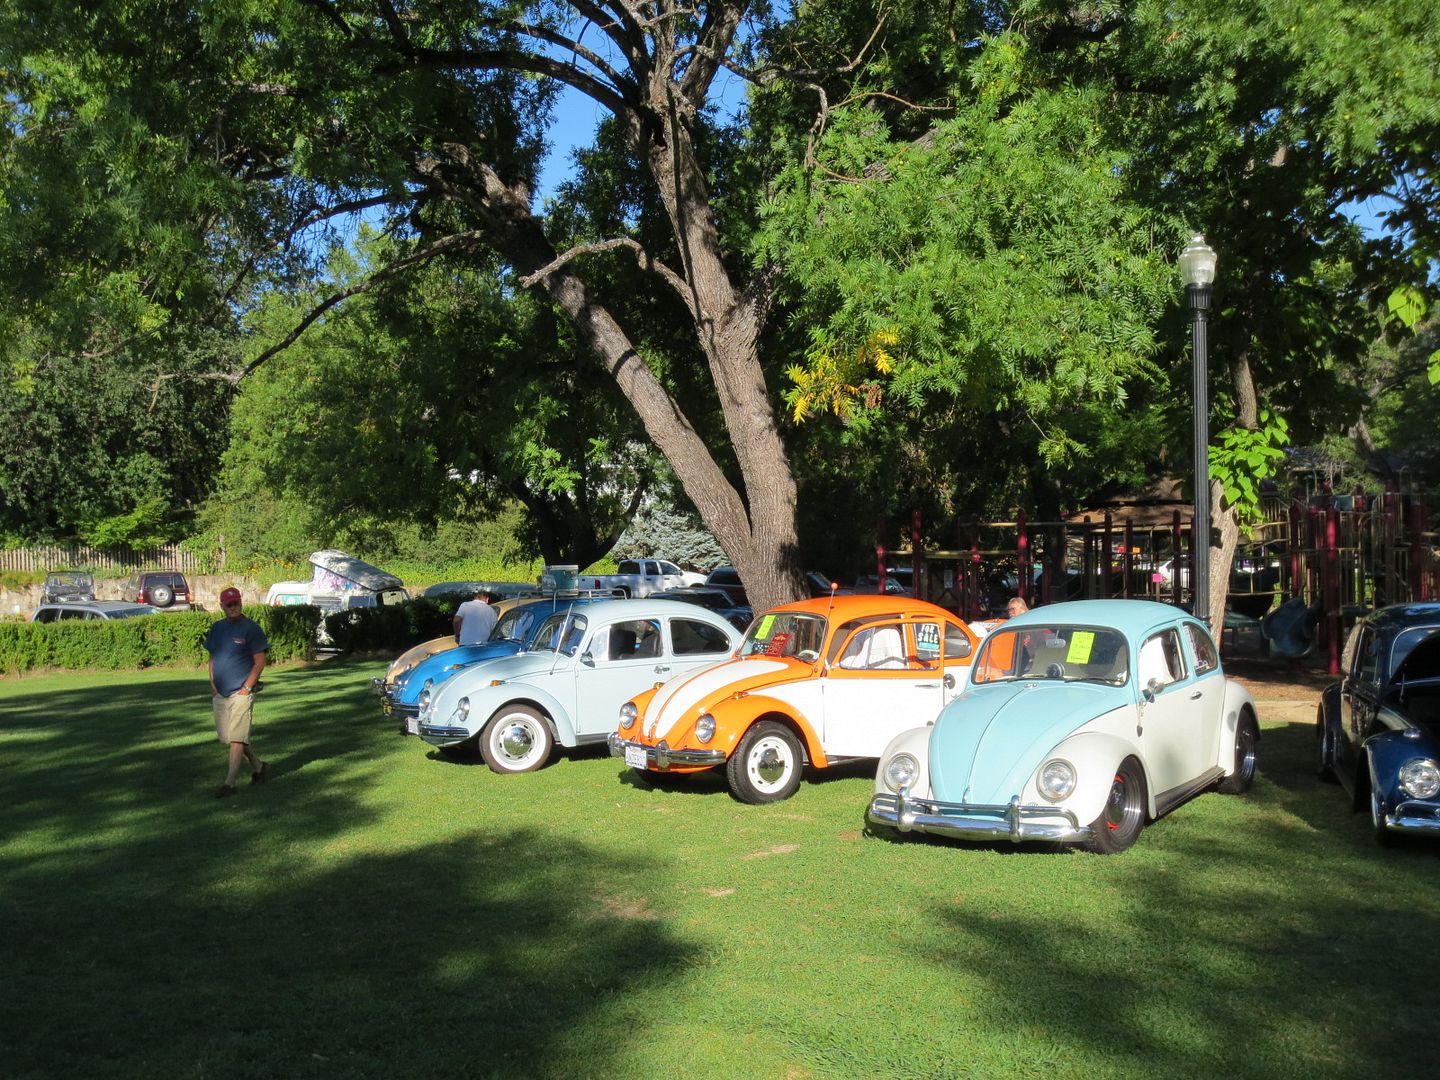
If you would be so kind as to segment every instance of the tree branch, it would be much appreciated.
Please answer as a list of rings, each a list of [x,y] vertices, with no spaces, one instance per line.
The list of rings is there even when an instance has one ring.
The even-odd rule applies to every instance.
[[[629,238],[614,238],[608,240],[574,246],[539,269],[519,279],[521,285],[528,288],[543,280],[580,255],[624,248],[634,252],[642,269],[656,273],[672,287],[687,305],[693,303],[693,295],[686,281],[661,261],[655,259],[644,246]]]
[[[439,256],[459,251],[471,250],[482,246],[482,233],[471,231],[444,237],[409,255],[396,260],[368,277],[329,296],[304,317],[296,327],[280,341],[265,350],[239,373],[232,376],[230,380],[237,383],[255,371],[266,361],[292,344],[323,314],[344,300],[359,294],[416,266],[430,261]]]

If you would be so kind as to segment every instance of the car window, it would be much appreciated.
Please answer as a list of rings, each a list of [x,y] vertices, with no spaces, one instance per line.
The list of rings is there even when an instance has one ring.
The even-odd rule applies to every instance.
[[[668,561],[660,561],[658,565],[660,572],[667,575],[679,575],[681,572],[678,566]]]
[[[820,616],[797,612],[768,612],[760,617],[751,627],[741,648],[741,656],[760,655],[772,657],[795,657],[805,660],[815,660],[824,643],[827,621]]]
[[[999,627],[983,639],[977,655],[972,680],[976,685],[1020,678],[1027,680],[1051,679],[1070,681],[1090,681],[1122,686],[1128,680],[1128,649],[1123,636],[1113,629],[1089,626],[1031,624],[1011,629]]]
[[[1218,656],[1213,641],[1203,628],[1193,623],[1185,623],[1195,661],[1195,671],[1197,675],[1204,675],[1218,666]]]
[[[1352,676],[1356,670],[1356,663],[1358,656],[1358,644],[1364,628],[1363,624],[1357,623],[1351,630],[1345,642],[1341,660],[1341,671]]]
[[[1377,637],[1372,626],[1367,625],[1363,627],[1357,648],[1356,663],[1356,677],[1362,681],[1372,683],[1376,680],[1378,663],[1377,652]]]
[[[638,563],[632,560],[622,560],[617,567],[617,574],[628,575],[640,574],[640,568]]]
[[[585,616],[567,609],[552,614],[542,624],[535,637],[532,646],[535,650],[558,651],[568,656],[574,655],[588,628],[588,621]]]
[[[971,654],[972,648],[970,639],[960,627],[946,624],[944,634],[945,649],[944,654],[946,660],[956,660],[966,658]],[[923,650],[920,654],[925,657]]]
[[[587,651],[597,664],[658,657],[662,652],[659,621],[654,619],[642,619],[625,621],[600,628],[591,641]]]
[[[1149,637],[1141,646],[1138,661],[1138,674],[1140,686],[1144,688],[1152,687],[1152,681],[1162,688],[1182,680],[1186,675],[1178,636],[1172,628]]]
[[[845,640],[836,665],[842,669],[863,670],[903,669],[907,667],[903,629],[898,623],[885,623],[876,625],[867,625],[855,631]]]
[[[685,656],[728,653],[731,648],[730,640],[723,630],[710,624],[689,619],[678,618],[670,620],[672,651],[676,656]]]

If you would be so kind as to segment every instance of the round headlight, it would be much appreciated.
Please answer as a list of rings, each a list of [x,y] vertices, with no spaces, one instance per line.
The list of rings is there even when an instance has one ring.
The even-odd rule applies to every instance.
[[[701,715],[697,720],[694,731],[697,741],[701,743],[707,743],[713,738],[715,730],[715,720],[713,716],[707,713]]]
[[[892,757],[884,766],[882,775],[885,783],[892,790],[898,792],[901,788],[910,786],[918,774],[919,766],[917,759],[909,753],[899,753]]]
[[[1398,774],[1399,787],[1410,797],[1420,799],[1432,799],[1440,790],[1440,768],[1432,759],[1412,759],[1400,767]]]
[[[424,683],[422,687],[423,691],[428,691],[432,689],[433,685],[433,678],[427,678]]]
[[[470,703],[467,696],[459,699],[456,705],[456,715],[462,722],[466,719],[470,710]]]
[[[431,692],[428,688],[421,691],[418,697],[418,704],[421,710],[427,710],[430,706],[432,698]]]
[[[1058,802],[1068,797],[1074,790],[1076,783],[1076,775],[1074,767],[1068,762],[1061,759],[1055,759],[1044,763],[1037,776],[1037,787],[1041,796],[1050,802]]]
[[[634,724],[638,715],[638,711],[632,702],[627,702],[620,707],[619,722],[619,726],[622,730],[628,728]]]

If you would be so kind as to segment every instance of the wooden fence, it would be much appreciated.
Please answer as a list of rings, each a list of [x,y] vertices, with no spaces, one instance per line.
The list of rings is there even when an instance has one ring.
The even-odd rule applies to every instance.
[[[200,560],[194,555],[173,544],[136,552],[101,549],[80,545],[0,550],[0,571],[19,571],[42,572],[59,569],[90,568],[133,570],[140,569],[176,569],[188,573],[201,572]]]

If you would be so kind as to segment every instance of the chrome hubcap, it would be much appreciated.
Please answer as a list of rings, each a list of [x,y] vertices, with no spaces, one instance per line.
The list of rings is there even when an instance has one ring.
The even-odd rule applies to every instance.
[[[766,739],[752,752],[750,770],[754,778],[761,783],[772,786],[784,778],[790,767],[789,757],[783,745]]]
[[[509,758],[520,759],[528,755],[533,749],[535,743],[534,734],[526,723],[515,722],[505,726],[499,733],[498,744],[501,751]]]

